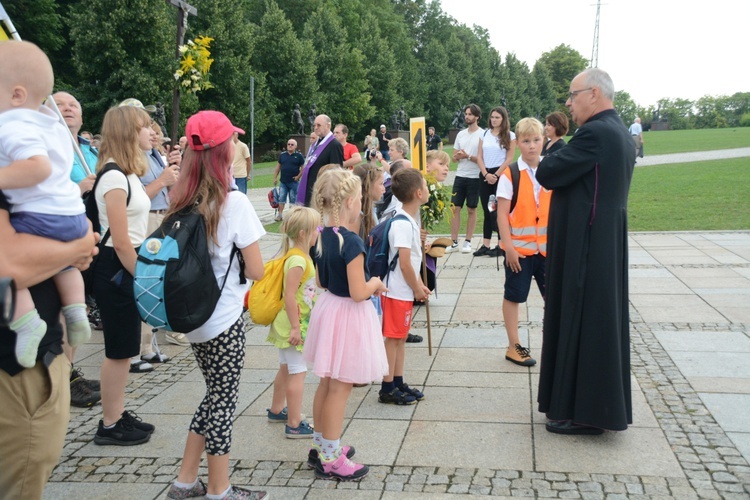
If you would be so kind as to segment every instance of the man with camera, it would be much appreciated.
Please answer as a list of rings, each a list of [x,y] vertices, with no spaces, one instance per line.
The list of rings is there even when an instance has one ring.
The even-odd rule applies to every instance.
[[[3,323],[0,327],[0,399],[3,405],[0,417],[0,495],[6,498],[41,498],[46,483],[59,458],[64,442],[70,415],[70,364],[62,349],[63,332],[59,320],[61,309],[60,298],[51,277],[70,265],[82,270],[88,267],[96,250],[97,236],[90,230],[84,238],[65,243],[27,234],[16,233],[10,223],[10,206],[0,191],[0,272],[0,277],[13,277],[18,287],[29,288],[40,316],[49,326],[38,348],[35,367],[25,369],[17,363],[15,352],[16,334]],[[10,297],[0,297],[0,303],[7,304]]]

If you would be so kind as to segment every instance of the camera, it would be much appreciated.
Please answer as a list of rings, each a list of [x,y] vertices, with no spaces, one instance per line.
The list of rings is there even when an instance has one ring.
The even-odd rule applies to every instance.
[[[14,279],[7,277],[2,277],[0,280],[0,327],[7,327],[12,320],[15,308],[16,290]]]

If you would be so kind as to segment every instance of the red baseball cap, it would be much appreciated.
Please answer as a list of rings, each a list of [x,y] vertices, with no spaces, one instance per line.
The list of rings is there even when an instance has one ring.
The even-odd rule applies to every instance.
[[[189,118],[186,125],[186,135],[188,139],[188,144],[191,149],[199,151],[206,150],[219,145],[231,138],[234,132],[245,135],[245,131],[233,125],[229,119],[222,113],[218,111],[207,110],[205,111],[200,111]]]

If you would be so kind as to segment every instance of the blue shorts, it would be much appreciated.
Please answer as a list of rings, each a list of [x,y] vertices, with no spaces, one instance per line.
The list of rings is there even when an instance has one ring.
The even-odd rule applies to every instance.
[[[505,272],[504,299],[516,303],[523,303],[527,300],[531,285],[532,278],[536,280],[537,285],[543,298],[545,297],[545,270],[546,258],[540,254],[536,254],[519,260],[521,267],[521,271],[517,273],[513,272],[507,265],[504,266]]]
[[[287,203],[287,198],[289,203],[296,203],[297,196],[297,192],[299,183],[298,181],[287,182],[289,183],[281,182],[279,184],[279,197],[278,201],[281,205]]]
[[[30,234],[60,241],[66,242],[81,238],[87,234],[89,226],[88,221],[85,214],[66,216],[46,214],[42,214],[30,212],[19,212],[10,214],[10,221],[15,230],[20,233]]]

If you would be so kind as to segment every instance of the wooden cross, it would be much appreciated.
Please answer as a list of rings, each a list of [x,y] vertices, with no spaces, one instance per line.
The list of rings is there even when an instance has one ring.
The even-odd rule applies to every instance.
[[[176,57],[179,62],[181,56],[179,48],[183,43],[187,25],[188,15],[192,15],[197,16],[197,9],[183,0],[165,0],[170,4],[178,9],[178,17],[176,47]],[[180,90],[179,85],[175,85],[173,94],[172,115],[171,137],[173,145],[177,144],[179,140],[178,130],[179,118]]]

